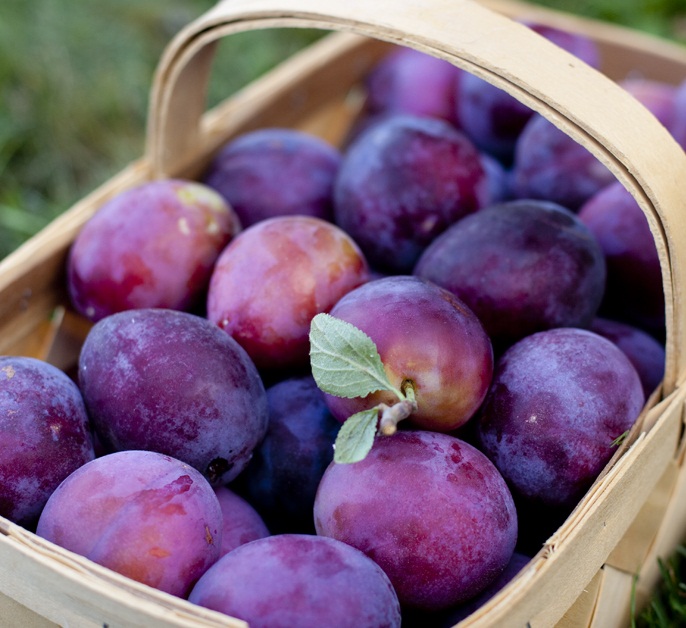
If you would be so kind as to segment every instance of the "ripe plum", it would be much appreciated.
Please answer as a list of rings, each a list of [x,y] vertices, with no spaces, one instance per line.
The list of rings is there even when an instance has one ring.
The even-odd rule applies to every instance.
[[[112,313],[131,309],[153,307],[190,310],[202,300],[215,261],[220,252],[240,228],[237,216],[216,192],[196,182],[165,179],[146,183],[122,192],[104,204],[76,236],[68,257],[68,286],[73,306],[83,315],[94,322]]]
[[[372,281],[351,292],[340,300],[331,311],[331,315],[353,325],[368,335],[375,343],[389,380],[399,390],[404,382],[411,381],[418,408],[408,419],[414,426],[444,432],[452,431],[467,422],[479,407],[490,385],[493,368],[493,353],[490,341],[477,317],[465,304],[451,293],[430,282],[411,276],[393,276]],[[355,413],[384,403],[391,405],[397,400],[392,392],[380,391],[361,398],[341,398],[326,394],[326,401],[334,416],[341,422]]]
[[[0,439],[2,443],[0,450],[0,515],[24,526],[33,526],[50,495],[69,474],[95,457],[89,421],[81,394],[75,383],[59,369],[43,361],[26,357],[0,356]]]
[[[397,597],[386,575],[377,565],[360,551],[336,540],[312,535],[282,534],[254,541],[238,548],[223,557],[202,576],[189,596],[191,602],[246,621],[254,628],[319,628],[323,627],[350,628],[400,628],[400,611]]]
[[[595,315],[603,297],[606,273],[603,252],[591,233],[575,215],[559,205],[538,200],[519,200],[491,206],[461,220],[442,234],[424,251],[414,271],[415,275],[431,281],[452,292],[468,305],[479,318],[498,351],[531,333],[555,327],[588,325]]]
[[[465,136],[443,120],[406,115],[398,115],[383,119],[368,129],[353,142],[344,155],[334,189],[334,214],[336,223],[352,236],[365,254],[371,265],[381,271],[397,273],[409,272],[423,250],[434,238],[451,224],[482,207],[489,198],[489,182],[478,151]]]
[[[323,476],[314,506],[315,523],[318,534],[335,538],[361,550],[381,566],[391,580],[403,607],[436,610],[447,608],[476,595],[494,581],[510,561],[516,544],[517,522],[513,500],[505,482],[491,462],[477,449],[447,434],[408,430],[378,439],[365,459],[352,464],[332,463]]]
[[[207,312],[208,318],[230,335],[244,348],[259,368],[284,368],[307,365],[309,345],[308,336],[311,320],[316,314],[327,311],[345,294],[368,280],[369,272],[365,257],[352,239],[335,225],[317,218],[304,216],[285,216],[262,221],[245,230],[226,247],[217,261],[209,286]]]
[[[604,252],[607,268],[607,285],[600,312],[605,316],[632,324],[656,334],[661,334],[665,324],[665,305],[660,262],[655,242],[646,217],[636,201],[620,182],[615,182],[597,193],[585,203],[579,212],[579,218],[594,235]]]
[[[270,532],[257,511],[243,498],[225,486],[219,486],[214,488],[222,513],[223,524],[222,529],[222,538],[220,556],[223,556],[237,547],[257,539],[269,536]]]
[[[616,345],[595,333],[580,329],[563,328],[540,332],[528,336],[507,350],[497,363],[492,385],[478,416],[476,426],[480,447],[495,464],[515,494],[533,502],[554,507],[567,507],[575,504],[597,476],[615,451],[614,441],[630,429],[643,406],[644,396],[639,376],[630,361]]]
[[[317,487],[326,468],[333,458],[333,445],[340,425],[329,411],[322,394],[311,375],[286,379],[267,388],[267,397],[269,408],[269,426],[265,438],[255,451],[252,460],[235,482],[236,490],[248,500],[259,512],[273,533],[314,533],[312,510]]]
[[[535,198],[557,203],[573,211],[577,211],[593,194],[614,181],[616,177],[593,154],[562,131],[540,114],[535,114],[529,120],[519,136],[516,146],[512,174],[512,193],[517,198]]]
[[[598,317],[593,320],[589,329],[608,339],[618,346],[627,356],[637,371],[641,380],[646,398],[657,388],[663,378],[665,367],[665,347],[649,334],[633,326],[617,321]]]
[[[66,478],[49,499],[38,521],[37,534],[65,548],[132,579],[180,597],[186,597],[194,583],[218,559],[221,545],[222,517],[219,505],[211,486],[197,470],[177,460],[154,452],[130,450],[111,454],[96,459],[79,468]]]
[[[261,220],[277,216],[301,214],[313,216],[328,220],[332,219],[332,196],[333,182],[339,167],[341,157],[338,150],[323,140],[306,132],[284,128],[263,128],[244,134],[226,144],[214,158],[204,175],[203,180],[205,184],[218,191],[237,214],[244,229]]]
[[[265,389],[255,366],[237,343],[208,320],[188,313],[159,309],[144,309],[110,315],[94,325],[84,342],[79,361],[79,381],[87,407],[98,435],[108,450],[142,449],[155,451],[175,457],[195,467],[214,484],[226,483],[235,477],[247,464],[255,447],[263,438],[267,428],[268,414]]]

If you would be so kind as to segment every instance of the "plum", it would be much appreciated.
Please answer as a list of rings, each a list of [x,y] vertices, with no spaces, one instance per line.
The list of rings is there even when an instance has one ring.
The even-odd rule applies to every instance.
[[[414,274],[451,291],[472,309],[484,326],[498,352],[530,333],[556,327],[587,326],[596,314],[604,294],[606,273],[604,253],[591,233],[575,214],[556,204],[538,200],[517,200],[491,206],[461,220],[442,234],[424,251],[415,268]]]
[[[646,398],[658,387],[664,375],[666,354],[664,345],[647,333],[631,325],[617,321],[600,317],[596,317],[588,329],[608,339],[618,346],[627,356],[637,371],[641,381]]]
[[[599,242],[605,256],[607,268],[607,285],[600,312],[608,318],[614,318],[647,330],[659,336],[663,331],[665,323],[665,305],[660,262],[655,242],[646,217],[637,202],[620,182],[615,182],[593,195],[580,209],[579,218]]]
[[[457,429],[471,418],[484,398],[490,384],[493,370],[493,353],[490,341],[479,320],[465,304],[451,293],[430,282],[411,276],[392,276],[372,281],[352,291],[338,302],[331,311],[331,315],[353,325],[368,335],[376,345],[389,380],[399,390],[404,382],[411,382],[418,408],[408,419],[414,426],[444,432]],[[363,397],[343,398],[326,394],[326,401],[334,416],[341,422],[355,413],[385,403],[391,406],[396,400],[392,392],[380,391]]]
[[[522,131],[516,143],[511,184],[513,197],[527,199],[532,198],[546,200],[559,204],[574,212],[578,211],[582,204],[598,191],[615,180],[614,174],[589,151],[540,114],[535,114],[530,119]]]
[[[85,340],[80,354],[78,377],[86,405],[100,439],[108,450],[144,449],[164,453],[192,465],[216,485],[229,482],[247,465],[254,449],[266,433],[268,413],[265,389],[256,367],[238,343],[209,321],[193,314],[163,309],[142,309],[108,316],[94,325]]]
[[[222,516],[219,504],[211,486],[197,470],[173,458],[154,452],[131,450],[109,454],[85,464],[67,477],[50,497],[38,521],[37,535],[132,579],[179,597],[186,597],[197,580],[219,558],[222,528]]]
[[[400,628],[400,611],[397,597],[386,575],[375,563],[357,549],[330,538],[299,534],[281,534],[254,541],[240,547],[224,556],[201,577],[188,598],[193,603],[247,621],[252,628],[320,628],[326,626],[340,628]]]
[[[48,498],[61,482],[71,473],[94,458],[94,450],[89,421],[81,394],[75,383],[65,374],[54,366],[38,359],[18,356],[0,356],[0,438],[2,445],[0,452],[0,515],[24,526],[34,526]]]
[[[668,129],[674,138],[682,148],[686,149],[686,79],[676,86],[674,94],[674,105],[672,121],[669,124]]]
[[[382,113],[405,114],[434,117],[455,124],[455,87],[461,72],[457,67],[446,61],[408,47],[398,47],[377,64],[364,80],[367,93],[366,111],[372,115]]]
[[[615,441],[632,427],[644,404],[644,394],[638,374],[626,355],[612,342],[590,331],[570,328],[560,328],[540,332],[526,337],[508,349],[497,362],[492,385],[476,419],[479,446],[499,469],[515,495],[535,503],[553,507],[570,507],[577,502],[616,451]]]
[[[242,497],[226,486],[218,486],[213,488],[221,509],[223,522],[222,529],[222,538],[220,556],[224,555],[241,545],[270,535],[270,531],[257,511]]]
[[[94,322],[116,312],[147,307],[191,310],[202,301],[215,261],[223,248],[240,229],[240,224],[234,212],[215,191],[199,183],[175,179],[165,179],[144,183],[120,193],[105,203],[78,233],[71,247],[68,260],[68,289],[75,310]]]
[[[312,510],[317,488],[322,475],[333,457],[333,445],[340,425],[329,411],[323,395],[311,375],[287,378],[267,388],[267,397],[269,408],[269,426],[265,438],[256,449],[252,460],[232,486],[254,506],[274,533],[314,533]]]
[[[620,85],[640,102],[668,129],[674,124],[676,91],[678,90],[674,85],[661,81],[650,79],[643,77],[629,77],[620,81]]]
[[[502,573],[513,554],[517,535],[517,521],[513,499],[505,482],[491,462],[474,447],[450,435],[425,431],[405,430],[377,439],[366,459],[350,464],[332,463],[324,474],[317,493],[314,510],[317,533],[340,540],[361,550],[386,572],[397,593],[402,607],[436,611],[447,608],[473,597],[486,588]]]
[[[458,125],[479,149],[493,156],[507,164],[511,163],[518,138],[526,124],[533,114],[533,110],[505,91],[470,73],[464,72],[460,74],[456,92],[456,116]],[[599,66],[599,52],[596,44],[590,37],[557,28],[531,22],[525,24],[531,29],[594,67]]]
[[[372,266],[383,272],[394,273],[409,272],[425,247],[452,223],[482,207],[489,198],[489,182],[478,151],[465,136],[443,120],[407,115],[395,115],[376,123],[354,141],[345,153],[334,188],[334,217],[337,224],[353,237]]]
[[[212,160],[203,176],[203,182],[218,192],[235,211],[244,229],[263,219],[285,215],[309,215],[328,220],[332,219],[332,198],[333,182],[339,167],[341,157],[338,150],[320,138],[304,131],[284,128],[263,128],[243,134],[227,143]]]
[[[303,216],[283,216],[262,221],[246,229],[226,247],[217,261],[208,290],[207,317],[240,344],[260,369],[282,369],[303,367],[307,364],[309,347],[308,336],[311,320],[316,314],[327,311],[345,294],[368,280],[369,271],[366,259],[352,238],[335,225],[315,217]]]

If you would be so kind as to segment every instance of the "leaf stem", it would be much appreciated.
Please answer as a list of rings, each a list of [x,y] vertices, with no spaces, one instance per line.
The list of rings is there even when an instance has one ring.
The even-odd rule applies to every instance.
[[[394,434],[397,430],[397,426],[400,421],[408,418],[411,414],[417,410],[417,403],[415,397],[414,384],[409,380],[405,380],[402,385],[403,396],[399,402],[390,406],[381,403],[378,407],[381,412],[381,417],[379,427],[379,432],[383,435],[388,436]]]

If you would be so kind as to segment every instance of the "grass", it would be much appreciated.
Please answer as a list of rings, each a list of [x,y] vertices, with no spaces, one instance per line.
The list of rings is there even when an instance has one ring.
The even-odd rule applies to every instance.
[[[68,207],[142,153],[149,87],[157,60],[168,40],[185,24],[211,6],[214,0],[106,0],[56,3],[52,0],[3,0],[0,27],[0,258],[4,257]],[[310,31],[278,31],[237,36],[222,43],[212,84],[211,101],[222,99],[318,35]],[[537,0],[541,5],[621,24],[686,43],[686,8],[683,0]],[[686,625],[686,549],[682,548],[662,564],[663,584],[648,607],[633,622],[639,628]]]

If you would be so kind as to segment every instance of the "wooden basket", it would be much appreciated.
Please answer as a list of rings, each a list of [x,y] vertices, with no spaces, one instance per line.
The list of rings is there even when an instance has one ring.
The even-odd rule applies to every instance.
[[[466,621],[467,626],[618,626],[627,624],[632,587],[637,573],[636,595],[640,607],[658,580],[656,556],[669,554],[686,531],[686,480],[682,431],[686,367],[686,317],[683,287],[686,268],[686,155],[649,113],[612,81],[509,18],[525,18],[591,35],[602,49],[604,74],[617,80],[634,70],[648,77],[677,83],[686,78],[686,51],[642,35],[518,3],[459,0],[352,0],[324,5],[318,0],[225,0],[182,31],[166,50],[157,72],[152,93],[145,155],[91,194],[0,263],[0,353],[41,357],[69,372],[73,369],[88,325],[71,311],[65,289],[65,262],[68,248],[81,227],[106,199],[141,182],[163,176],[197,176],[220,146],[237,134],[263,126],[294,126],[339,142],[360,107],[359,79],[395,44],[408,45],[447,60],[490,81],[537,110],[596,155],[636,198],[648,219],[661,260],[666,299],[667,355],[664,384],[650,399],[632,435],[568,519],[510,585]],[[6,520],[0,518],[0,624],[4,626],[246,626],[243,622],[193,605],[130,580],[48,542]],[[211,111],[206,112],[206,94],[215,42],[226,35],[252,29],[286,26],[340,30],[301,52]]]

